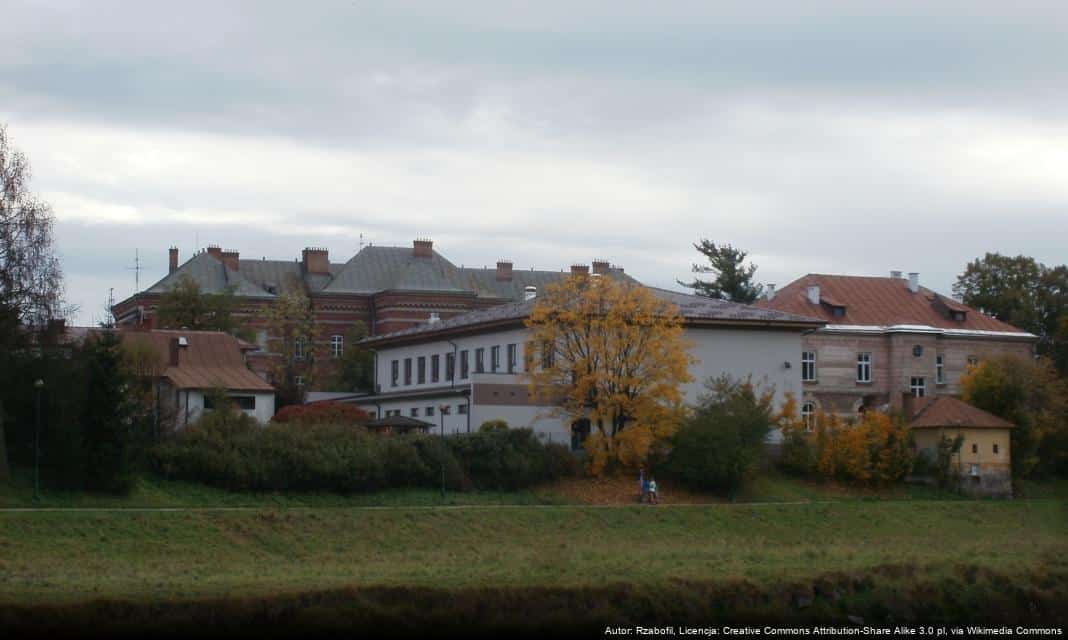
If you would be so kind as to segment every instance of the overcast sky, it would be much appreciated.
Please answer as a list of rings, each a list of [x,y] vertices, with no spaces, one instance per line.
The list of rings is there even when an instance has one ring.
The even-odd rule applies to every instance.
[[[518,267],[551,269],[605,257],[646,283],[672,287],[698,257],[691,244],[702,236],[750,249],[760,281],[783,285],[808,272],[884,275],[891,269],[921,272],[921,282],[946,293],[967,261],[988,251],[1029,254],[1049,264],[1068,262],[1068,2],[1010,2],[875,3],[647,2],[299,2],[72,2],[7,0],[0,11],[0,121],[34,165],[33,189],[54,206],[69,300],[81,306],[78,323],[100,320],[109,286],[119,300],[134,292],[134,253],[140,249],[143,288],[166,273],[168,246],[177,245],[184,259],[209,243],[240,251],[243,257],[296,258],[304,246],[326,246],[335,262],[349,258],[363,241],[398,246],[426,236],[454,263],[481,266],[509,257]]]

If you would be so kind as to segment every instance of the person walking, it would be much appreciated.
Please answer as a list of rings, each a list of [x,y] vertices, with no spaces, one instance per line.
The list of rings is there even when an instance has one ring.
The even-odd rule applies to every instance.
[[[647,489],[648,500],[650,504],[658,504],[657,484],[654,477],[650,476],[648,484]]]

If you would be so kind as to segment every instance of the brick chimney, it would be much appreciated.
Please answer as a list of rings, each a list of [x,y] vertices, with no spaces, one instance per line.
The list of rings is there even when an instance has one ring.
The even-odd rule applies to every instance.
[[[589,274],[589,266],[585,265],[572,265],[570,269],[571,275],[576,276],[584,276]]]
[[[307,247],[302,252],[302,263],[304,272],[311,274],[330,274],[329,267],[328,249],[319,247]]]
[[[223,262],[230,270],[237,271],[239,270],[239,251],[223,251],[221,254],[221,258]]]
[[[429,239],[417,239],[413,241],[413,257],[422,257],[429,258],[433,256],[433,242]]]
[[[603,275],[607,275],[610,271],[610,263],[605,260],[598,259],[592,261],[592,269],[594,274]]]
[[[513,274],[513,265],[512,261],[500,260],[496,264],[496,280],[501,281],[511,281]]]
[[[208,246],[206,250],[208,254],[216,258],[221,260],[222,250],[220,246],[212,244]]]
[[[179,258],[179,251],[177,247],[172,246],[169,250],[169,274],[173,274],[177,271]]]

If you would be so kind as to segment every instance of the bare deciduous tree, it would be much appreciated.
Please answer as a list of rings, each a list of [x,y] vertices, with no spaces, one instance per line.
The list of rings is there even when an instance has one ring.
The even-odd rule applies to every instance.
[[[62,316],[62,271],[54,250],[53,230],[54,218],[50,205],[33,195],[29,189],[31,170],[26,156],[9,144],[6,127],[0,124],[0,305],[13,311],[23,323],[40,324],[50,318]]]

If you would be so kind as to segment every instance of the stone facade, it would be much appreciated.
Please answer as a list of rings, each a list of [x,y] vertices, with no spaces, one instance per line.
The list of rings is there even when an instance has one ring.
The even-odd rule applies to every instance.
[[[903,393],[919,397],[960,395],[960,379],[970,363],[1005,354],[1031,358],[1036,337],[920,285],[918,273],[910,273],[907,279],[894,271],[890,278],[808,274],[776,292],[773,287],[766,298],[757,302],[755,306],[824,319],[826,326],[803,337],[802,352],[815,355],[815,364],[805,368],[803,377],[803,407],[851,416],[864,408],[899,410]]]
[[[855,414],[861,407],[901,409],[901,393],[912,392],[912,378],[921,378],[924,382],[924,395],[960,395],[960,379],[970,362],[1008,354],[1027,358],[1033,355],[1033,340],[1017,338],[960,338],[928,333],[893,332],[873,335],[836,331],[832,326],[807,335],[802,339],[802,350],[816,353],[815,380],[803,382],[803,397],[825,411],[848,415]],[[870,354],[870,382],[858,381],[858,356],[863,353]],[[939,378],[939,357],[942,363],[941,382]]]

